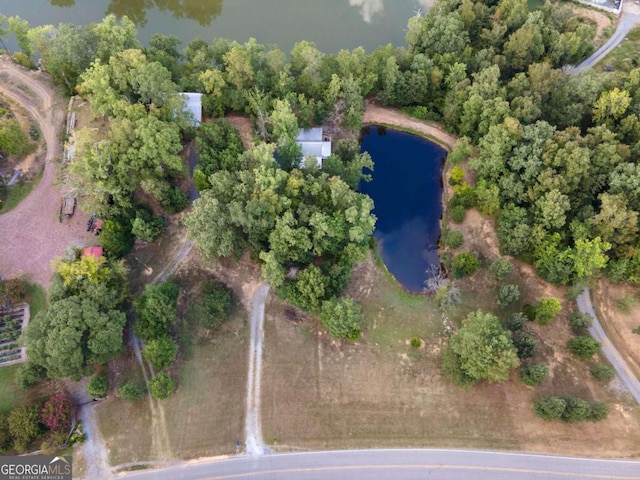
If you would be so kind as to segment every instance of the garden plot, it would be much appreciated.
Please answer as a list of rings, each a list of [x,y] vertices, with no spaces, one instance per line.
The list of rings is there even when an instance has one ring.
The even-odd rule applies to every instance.
[[[0,366],[3,366],[24,361],[26,357],[24,350],[18,342],[18,340],[29,319],[29,304],[21,304],[9,308],[0,310]]]

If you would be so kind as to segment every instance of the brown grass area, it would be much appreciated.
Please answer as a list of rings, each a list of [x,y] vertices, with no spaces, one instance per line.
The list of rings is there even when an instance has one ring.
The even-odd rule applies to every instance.
[[[84,478],[87,474],[87,463],[84,457],[83,453],[82,444],[74,445],[72,455],[72,478]]]
[[[166,416],[167,425],[173,454],[177,457],[187,459],[235,452],[235,442],[243,439],[249,335],[247,310],[241,305],[235,305],[230,319],[214,331],[204,329],[199,326],[202,313],[198,308],[200,287],[206,280],[215,278],[212,270],[201,268],[194,254],[174,279],[181,287],[180,308],[184,330],[180,333],[182,348],[176,367],[172,369],[177,387],[175,394],[162,402]],[[244,279],[251,277],[240,263],[236,272],[237,276],[229,283],[239,298],[243,298]],[[225,280],[219,272],[224,267],[219,267],[215,277]]]
[[[640,327],[640,289],[629,285],[615,284],[605,279],[601,279],[596,283],[594,302],[600,321],[608,336],[625,359],[636,377],[640,378],[640,334],[636,334],[631,331]],[[629,307],[627,312],[620,308],[617,303],[625,298],[635,299],[635,303]]]
[[[166,422],[171,455],[175,458],[189,459],[236,452],[235,442],[243,439],[249,336],[247,306],[257,282],[255,266],[246,257],[237,263],[206,266],[200,256],[192,252],[170,280],[177,282],[181,292],[178,305],[179,323],[176,334],[180,345],[179,356],[170,371],[177,388],[172,396],[160,402],[162,408],[155,413],[165,418],[154,420]],[[131,404],[114,397],[99,405],[98,416],[100,427],[110,452],[111,465],[140,461],[167,460],[158,456],[153,447],[151,427],[153,414],[146,398]],[[214,276],[231,286],[241,302],[235,307],[231,319],[213,332],[199,327],[201,311],[197,308],[201,284]],[[169,258],[182,242],[172,232],[157,243],[138,248],[133,259],[133,280],[142,283],[146,277],[154,277],[162,268],[163,259]],[[133,377],[141,380],[141,373],[133,358],[126,356],[110,365],[112,387]],[[144,264],[152,268],[154,273],[146,276]]]
[[[152,448],[151,415],[148,399],[144,397],[132,403],[121,400],[116,393],[117,386],[128,381],[144,382],[143,375],[130,349],[127,353],[109,365],[109,380],[112,391],[107,399],[101,402],[96,408],[96,416],[99,427],[109,453],[109,461],[111,465],[117,465],[125,463],[150,460]]]
[[[245,407],[248,336],[247,318],[245,310],[241,310],[233,318],[207,339],[197,342],[179,367],[179,372],[176,376],[178,389],[172,396],[163,402],[172,450],[175,457],[187,459],[235,452],[235,442],[243,439],[244,413]]]
[[[443,315],[430,298],[405,294],[372,259],[357,267],[348,292],[363,304],[366,319],[362,338],[353,343],[331,341],[312,317],[298,313],[296,321],[284,311],[291,307],[273,298],[267,306],[263,388],[263,430],[265,441],[280,449],[427,446],[471,448],[511,449],[558,454],[611,457],[640,455],[640,419],[636,408],[622,404],[610,391],[590,379],[587,364],[568,357],[563,348],[571,333],[562,315],[549,326],[527,325],[542,341],[536,360],[548,363],[552,376],[537,390],[520,384],[514,371],[510,382],[502,384],[480,384],[469,390],[461,389],[442,377],[439,367],[439,354],[446,341],[443,325]],[[609,402],[612,412],[607,420],[598,424],[586,423],[569,425],[559,422],[545,422],[535,416],[531,406],[532,398],[539,393],[567,394]],[[482,269],[469,280],[461,283],[467,303],[448,314],[457,322],[471,309],[497,310],[488,274]],[[511,280],[527,283],[528,290],[522,301],[530,302],[548,294],[563,294],[535,278],[519,278],[533,273],[517,263]],[[409,343],[412,336],[419,336],[424,341],[420,348],[412,348]]]

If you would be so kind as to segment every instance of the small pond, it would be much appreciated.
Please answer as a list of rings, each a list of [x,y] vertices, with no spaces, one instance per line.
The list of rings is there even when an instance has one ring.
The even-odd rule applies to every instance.
[[[447,152],[436,144],[421,137],[382,127],[371,126],[364,129],[362,134],[361,151],[370,152],[375,165],[371,182],[361,182],[359,189],[373,199],[375,206],[374,213],[377,217],[375,236],[381,256],[388,269],[405,288],[414,292],[422,292],[429,268],[433,265],[440,267],[437,245],[440,234],[440,222],[442,211],[442,165]]]

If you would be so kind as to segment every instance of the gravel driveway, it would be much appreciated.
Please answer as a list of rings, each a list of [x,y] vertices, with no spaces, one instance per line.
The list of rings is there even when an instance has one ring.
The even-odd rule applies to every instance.
[[[64,255],[68,245],[81,246],[97,242],[95,237],[85,231],[87,217],[77,207],[73,217],[59,222],[60,201],[62,193],[54,184],[60,164],[56,160],[62,158],[62,145],[60,140],[65,123],[65,113],[64,100],[56,96],[49,84],[50,80],[44,73],[28,71],[4,60],[0,60],[0,94],[13,100],[24,108],[37,124],[46,143],[45,169],[41,181],[27,197],[14,209],[0,217],[0,275],[4,277],[26,277],[31,281],[47,287],[52,273],[51,260]]]

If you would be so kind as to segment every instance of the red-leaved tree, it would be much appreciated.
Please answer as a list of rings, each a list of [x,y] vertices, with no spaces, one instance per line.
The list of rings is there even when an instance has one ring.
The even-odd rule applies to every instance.
[[[40,413],[40,421],[45,425],[53,432],[59,431],[68,432],[71,425],[71,403],[68,397],[62,392],[60,392],[48,399],[43,406]]]

